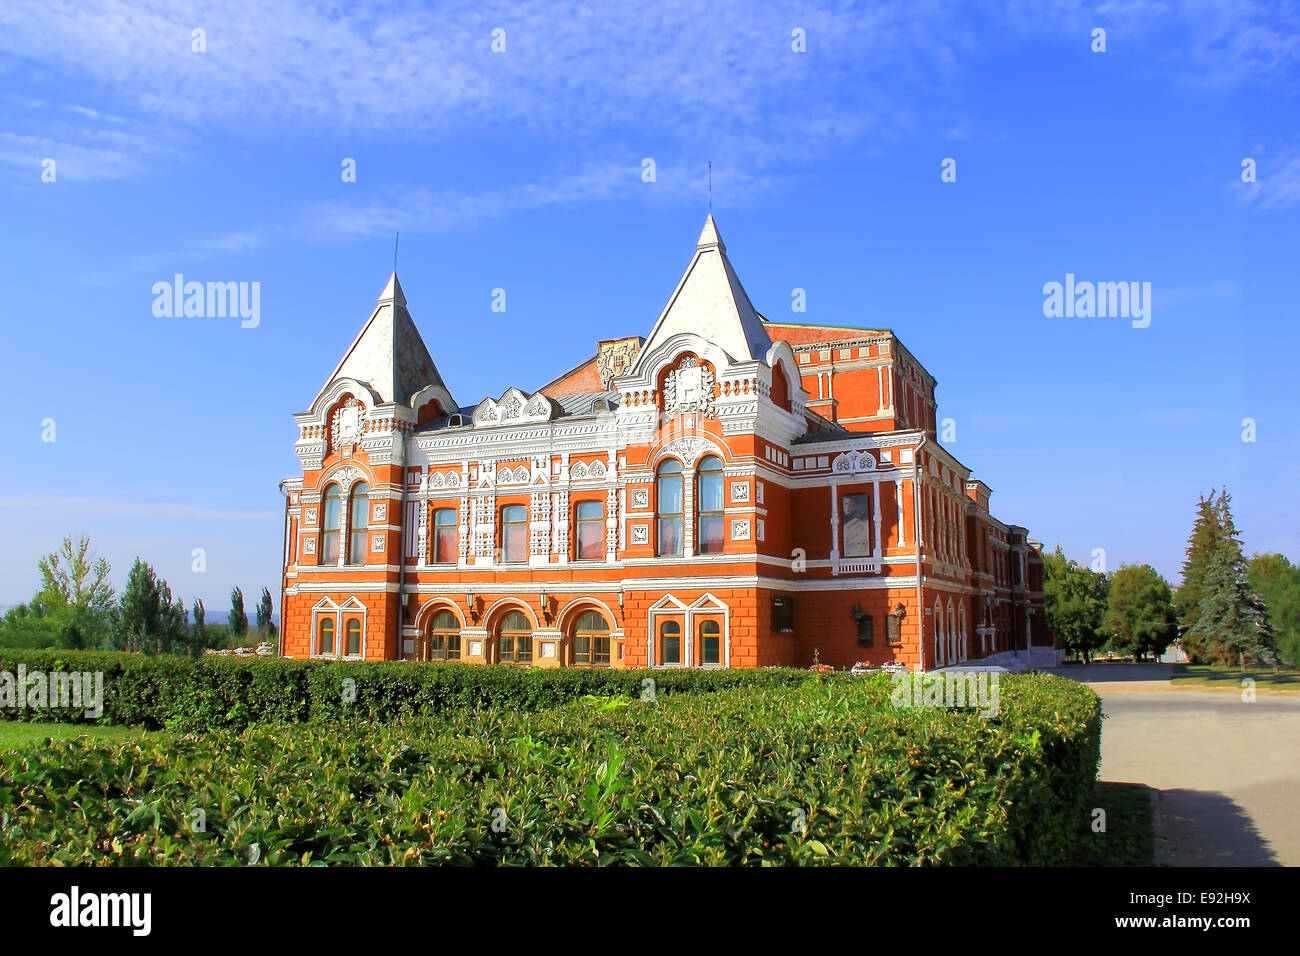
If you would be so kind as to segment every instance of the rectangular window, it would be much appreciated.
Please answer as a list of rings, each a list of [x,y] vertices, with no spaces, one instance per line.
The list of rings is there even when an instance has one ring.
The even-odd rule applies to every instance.
[[[434,540],[433,551],[435,563],[456,563],[458,558],[457,522],[458,518],[456,509],[435,509],[434,516]]]
[[[842,522],[841,531],[841,557],[861,557],[870,555],[870,541],[868,517],[868,499],[866,494],[844,495],[841,501]]]
[[[663,638],[662,663],[667,664],[681,664],[680,643],[680,635],[665,635]]]
[[[794,601],[792,597],[782,596],[772,598],[772,626],[774,632],[792,632],[794,628]]]
[[[700,639],[700,665],[719,665],[721,661],[721,633],[719,621],[714,620],[706,620],[701,622],[699,629]]]
[[[502,508],[501,515],[502,524],[501,537],[501,561],[506,562],[526,562],[528,553],[527,507],[521,505],[512,505]]]
[[[576,558],[580,560],[590,560],[605,558],[605,526],[604,503],[597,501],[584,501],[578,503],[576,509]]]

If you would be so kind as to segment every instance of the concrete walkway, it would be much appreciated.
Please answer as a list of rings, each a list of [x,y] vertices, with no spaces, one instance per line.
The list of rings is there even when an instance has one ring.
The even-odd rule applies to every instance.
[[[1101,780],[1144,783],[1159,790],[1157,817],[1157,864],[1176,866],[1300,866],[1300,699],[1290,695],[1258,693],[1254,702],[1244,702],[1239,691],[1174,689],[1167,684],[1172,668],[1162,664],[1102,665],[1061,667],[1053,672],[1089,683],[1102,697],[1104,713]]]

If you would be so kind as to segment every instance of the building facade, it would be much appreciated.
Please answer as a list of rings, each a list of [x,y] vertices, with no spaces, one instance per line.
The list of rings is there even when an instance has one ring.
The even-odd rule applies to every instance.
[[[281,654],[295,658],[444,660],[541,666],[628,667],[741,667],[899,661],[919,671],[1012,651],[1051,657],[1053,643],[1042,608],[1040,545],[989,512],[990,489],[936,440],[935,380],[890,331],[769,322],[749,303],[710,215],[683,277],[647,336],[603,340],[589,359],[532,393],[513,387],[470,406],[455,401],[416,328],[394,273],[367,322],[308,409],[295,417],[302,474],[281,483],[286,499]]]

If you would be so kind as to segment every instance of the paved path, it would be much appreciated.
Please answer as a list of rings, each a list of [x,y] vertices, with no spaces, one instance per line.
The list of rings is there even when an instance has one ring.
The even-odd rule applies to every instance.
[[[1259,692],[1253,702],[1243,702],[1240,693],[1221,690],[1196,691],[1160,687],[1162,665],[1131,665],[1132,671],[1116,673],[1116,665],[1098,665],[1094,668],[1068,667],[1056,670],[1064,676],[1086,679],[1102,697],[1104,713],[1101,780],[1144,783],[1160,790],[1157,823],[1157,863],[1176,866],[1300,865],[1300,698]]]

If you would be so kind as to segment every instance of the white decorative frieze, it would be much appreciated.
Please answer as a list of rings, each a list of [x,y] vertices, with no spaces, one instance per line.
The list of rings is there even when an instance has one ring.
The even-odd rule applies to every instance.
[[[833,474],[855,474],[876,469],[876,460],[869,452],[846,452],[834,458],[831,468]]]
[[[385,535],[379,534],[371,536],[371,551],[377,553],[384,552],[386,539]]]
[[[631,510],[644,510],[649,508],[649,489],[645,488],[634,488],[631,492]]]
[[[327,477],[326,482],[337,482],[340,486],[342,492],[345,497],[352,484],[359,479],[364,479],[363,472],[355,466],[345,465],[336,469]]]
[[[556,417],[558,405],[541,393],[529,396],[513,386],[498,400],[484,399],[476,408],[472,416],[473,427],[493,427],[547,422]]]
[[[316,552],[316,540],[314,536],[310,537],[303,537],[301,551],[304,555],[314,555]]]
[[[746,503],[750,501],[750,484],[746,481],[730,482],[731,501],[734,503]]]
[[[751,531],[751,526],[750,519],[733,519],[731,522],[731,539],[735,541],[746,541],[750,539]]]
[[[377,522],[385,522],[387,519],[387,502],[378,502],[373,504],[373,519]]]
[[[317,521],[317,507],[306,507],[304,510],[304,525],[314,526]]]
[[[635,545],[643,545],[649,543],[649,526],[645,524],[630,524],[631,543]]]
[[[684,437],[671,442],[665,449],[665,453],[679,457],[687,466],[691,466],[700,456],[711,452],[717,454],[721,457],[721,453],[714,444],[700,437]]]

